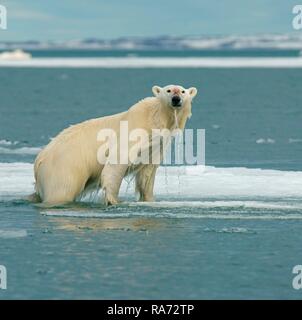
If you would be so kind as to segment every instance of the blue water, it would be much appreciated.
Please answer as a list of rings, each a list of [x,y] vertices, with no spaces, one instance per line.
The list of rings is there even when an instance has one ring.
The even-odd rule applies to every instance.
[[[188,49],[170,50],[160,50],[156,49],[152,50],[127,50],[123,49],[119,50],[109,50],[87,49],[45,49],[25,50],[31,53],[34,58],[37,57],[41,58],[52,57],[125,57],[296,57],[300,55],[300,49],[250,49],[205,49],[201,50],[197,49],[193,50]],[[1,53],[6,50],[0,50]]]
[[[2,68],[0,72],[1,85],[0,92],[0,265],[6,265],[8,272],[8,290],[0,290],[0,297],[4,299],[17,298],[139,298],[245,299],[302,298],[302,293],[292,288],[292,267],[302,263],[301,243],[302,211],[300,194],[302,165],[301,96],[302,78],[301,69],[68,69],[34,69]],[[195,188],[190,195],[190,179],[186,180],[186,191],[176,184],[161,186],[167,193],[157,195],[159,201],[169,201],[166,206],[149,206],[136,205],[131,197],[121,206],[109,208],[87,202],[66,208],[44,211],[21,199],[32,189],[31,169],[27,163],[33,163],[37,150],[68,125],[91,118],[115,113],[126,109],[138,100],[151,94],[153,84],[163,85],[177,82],[187,87],[196,86],[199,91],[193,106],[193,115],[187,127],[206,129],[206,165],[219,168],[242,167],[248,168],[275,169],[272,173],[257,171],[258,192],[249,188],[241,190],[238,181],[244,185],[248,184],[248,177],[222,171],[226,180],[219,180],[219,174],[208,178],[210,191],[205,195]],[[282,180],[282,191],[278,195],[279,173],[298,172]],[[287,202],[291,208],[284,206],[270,207],[268,203],[277,204]],[[198,201],[213,204],[191,206]],[[255,201],[256,205],[248,206],[248,201]],[[216,207],[214,201],[224,201]],[[233,201],[241,201],[239,205],[233,205]],[[250,175],[254,178],[254,171],[248,171]],[[179,200],[178,208],[172,205]]]

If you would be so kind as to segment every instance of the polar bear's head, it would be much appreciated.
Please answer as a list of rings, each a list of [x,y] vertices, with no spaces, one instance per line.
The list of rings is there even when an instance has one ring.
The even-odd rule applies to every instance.
[[[190,89],[185,89],[184,87],[177,85],[169,85],[162,88],[158,86],[153,86],[152,90],[154,95],[160,100],[163,104],[173,108],[180,108],[187,104],[187,102],[191,102],[197,93],[197,89],[194,87],[188,88]]]

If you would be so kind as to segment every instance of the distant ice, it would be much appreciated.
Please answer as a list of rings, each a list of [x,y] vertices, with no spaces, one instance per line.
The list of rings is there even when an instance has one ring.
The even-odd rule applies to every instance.
[[[214,124],[213,123],[212,128],[216,130],[220,128],[220,125],[216,124]]]
[[[24,67],[63,68],[173,68],[256,68],[302,68],[302,57],[257,57],[253,58],[249,57],[220,57],[210,58],[188,57],[179,58],[179,57],[106,57],[102,58],[34,58],[30,60],[20,61],[9,60],[5,61],[0,61],[0,67]]]
[[[27,53],[20,49],[17,49],[13,51],[5,51],[1,53],[0,54],[0,61],[3,60],[7,60],[11,61],[12,60],[16,61],[32,59],[30,58],[32,57],[30,53]]]
[[[299,138],[293,139],[295,138],[289,138],[288,141],[290,143],[302,143],[302,139],[297,139]]]
[[[17,146],[21,144],[20,143],[19,141],[12,141],[5,139],[1,139],[0,142],[0,155],[3,154],[7,154],[26,155],[36,155],[40,150],[41,152],[42,147],[25,147]]]
[[[228,228],[226,227],[221,229],[217,229],[205,228],[204,231],[207,232],[224,233],[229,233],[252,234],[257,233],[254,231],[246,228],[238,227],[230,227]]]
[[[100,39],[96,38],[80,40],[82,39],[63,41],[23,41],[0,42],[0,49],[5,50],[20,49],[29,50],[44,49],[42,50],[52,49],[71,50],[75,49],[98,50],[188,50],[203,50],[207,49],[224,50],[253,49],[261,49],[280,50],[285,49],[289,50],[294,49],[302,49],[302,38],[301,33],[282,34],[241,35],[201,36],[179,36],[175,37],[171,36],[147,37],[124,37],[117,39]]]
[[[256,140],[256,143],[259,144],[274,144],[275,142],[275,140],[270,138],[260,138]]]
[[[15,230],[1,230],[0,228],[0,239],[9,239],[22,238],[27,236],[27,231],[25,229]]]
[[[10,146],[15,145],[19,143],[18,141],[10,141],[5,139],[1,139],[3,140],[0,140],[0,146]]]
[[[43,148],[37,147],[30,147],[12,148],[0,147],[0,154],[10,154],[27,155],[34,155],[38,154],[41,150]],[[8,143],[7,145],[9,145]]]

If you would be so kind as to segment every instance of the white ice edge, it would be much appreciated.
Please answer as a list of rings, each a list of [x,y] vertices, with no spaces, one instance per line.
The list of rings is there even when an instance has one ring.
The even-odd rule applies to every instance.
[[[84,218],[133,218],[137,217],[152,218],[162,218],[185,219],[211,219],[234,220],[302,220],[302,214],[263,214],[259,215],[242,213],[231,214],[219,213],[191,213],[165,212],[160,214],[153,212],[127,212],[123,213],[115,212],[110,213],[88,212],[67,211],[59,210],[45,210],[41,212],[44,216],[57,217]]]
[[[242,168],[224,168],[197,166],[184,166],[182,167],[160,167],[157,174],[155,184],[155,195],[158,200],[167,200],[171,202],[156,202],[153,206],[195,206],[199,207],[210,206],[231,206],[242,205],[255,207],[256,206],[271,208],[277,205],[270,202],[256,203],[250,202],[255,200],[272,199],[280,200],[285,199],[302,199],[302,171],[289,171],[269,170]],[[29,163],[18,163],[0,163],[0,200],[19,199],[33,192],[34,186],[33,165]],[[134,187],[131,181],[128,186],[127,181],[123,181],[120,194],[124,199],[133,198],[134,192]],[[222,200],[220,203],[211,201],[210,203],[205,202],[209,198],[215,200]],[[231,201],[236,200],[244,200],[244,203],[237,202],[237,203]],[[298,205],[295,201],[289,205]],[[286,209],[287,204],[283,204]],[[225,199],[228,203],[223,202]]]

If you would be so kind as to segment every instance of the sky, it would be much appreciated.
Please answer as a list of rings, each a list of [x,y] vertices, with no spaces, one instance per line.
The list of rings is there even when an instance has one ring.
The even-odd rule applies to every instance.
[[[8,30],[0,30],[0,41],[49,40],[71,40],[89,38],[109,39],[130,36],[156,37],[161,35],[180,36],[244,34],[283,33],[297,32],[292,29],[292,20],[294,16],[292,12],[293,6],[297,4],[302,4],[302,0],[105,0],[0,0],[0,4],[6,6],[8,13],[7,20]]]

